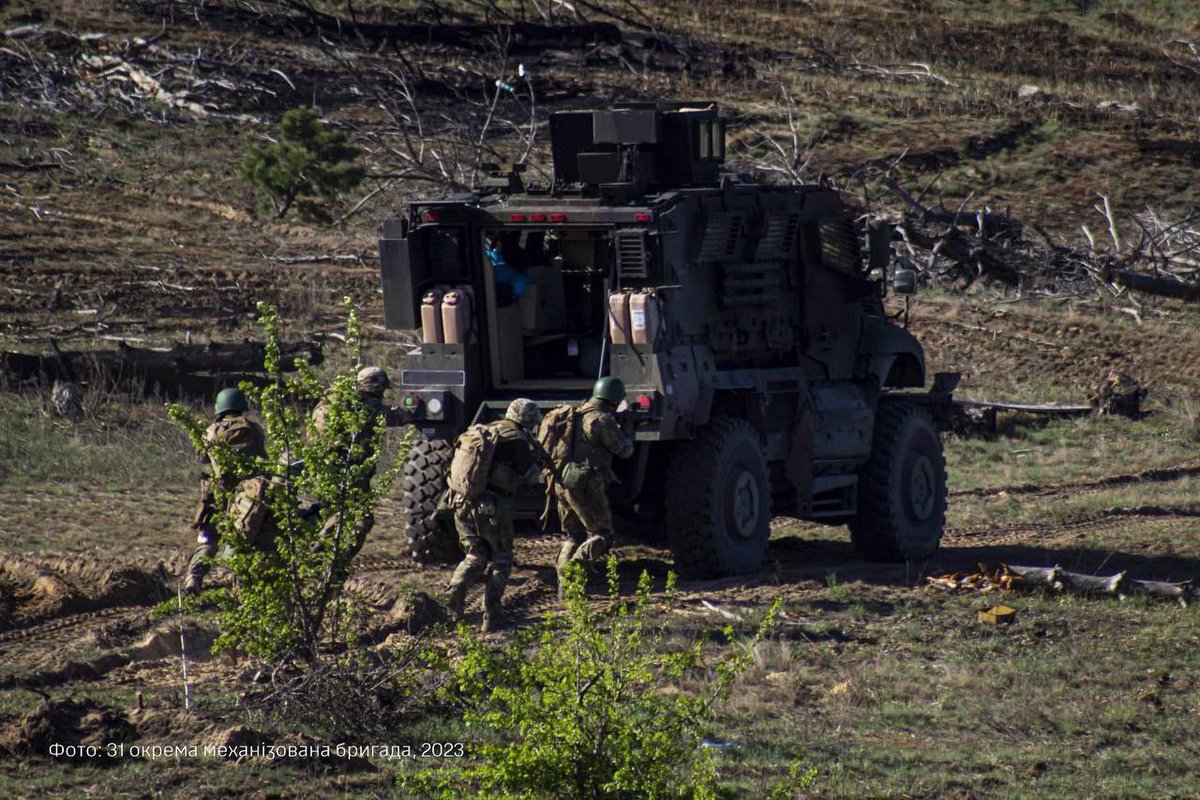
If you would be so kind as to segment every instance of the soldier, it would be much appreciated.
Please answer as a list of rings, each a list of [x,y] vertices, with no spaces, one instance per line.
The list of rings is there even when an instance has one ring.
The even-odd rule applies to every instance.
[[[211,560],[218,553],[218,533],[214,520],[217,509],[217,488],[221,490],[226,500],[228,512],[242,496],[241,486],[262,476],[249,470],[248,460],[266,457],[265,435],[261,427],[244,415],[248,408],[246,396],[237,388],[226,388],[217,395],[215,403],[216,420],[205,432],[206,452],[199,454],[202,464],[201,499],[192,527],[197,533],[198,546],[191,557],[184,589],[189,594],[196,594],[202,589],[203,581],[210,569]],[[221,468],[217,455],[218,449],[234,455],[247,472],[229,472]],[[254,518],[253,535],[263,523],[265,507],[250,501],[245,504],[248,518]],[[245,534],[245,521],[235,520]]]
[[[381,367],[369,366],[359,370],[356,376],[356,392],[368,410],[367,422],[360,435],[365,440],[369,440],[380,423],[389,426],[404,424],[410,420],[410,415],[402,409],[385,403],[383,399],[384,394],[391,386],[387,373]],[[374,524],[374,514],[368,514],[353,534],[354,538],[349,543],[350,558],[357,554]],[[328,401],[322,400],[314,411],[313,417],[314,425],[320,433],[324,433],[327,427]],[[326,535],[335,530],[342,520],[335,511],[325,522],[322,533]],[[367,490],[374,473],[374,469],[360,476],[354,487]]]
[[[533,485],[541,481],[535,437],[542,414],[533,401],[521,397],[509,405],[504,419],[470,428],[459,438],[447,481],[461,545],[466,554],[449,582],[447,608],[454,618],[461,617],[466,593],[472,584],[484,576],[483,616],[481,630],[486,633],[498,629],[502,624],[501,600],[513,562],[514,493],[520,484]]]
[[[549,413],[543,423],[539,438],[543,447],[554,461],[558,474],[552,485],[565,538],[556,563],[561,597],[563,572],[567,563],[572,560],[592,567],[600,562],[611,547],[613,534],[607,487],[615,478],[610,467],[613,457],[628,458],[634,450],[632,438],[620,425],[615,413],[625,396],[624,383],[616,377],[602,377],[594,385],[592,398],[578,407],[562,406]]]

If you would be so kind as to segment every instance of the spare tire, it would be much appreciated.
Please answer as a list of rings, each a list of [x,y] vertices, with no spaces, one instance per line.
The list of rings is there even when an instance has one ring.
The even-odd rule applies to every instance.
[[[402,511],[410,553],[415,560],[423,564],[444,564],[457,563],[463,555],[453,526],[440,522],[433,517],[440,496],[445,488],[445,477],[453,451],[452,443],[444,440],[430,440],[418,434],[402,470]]]

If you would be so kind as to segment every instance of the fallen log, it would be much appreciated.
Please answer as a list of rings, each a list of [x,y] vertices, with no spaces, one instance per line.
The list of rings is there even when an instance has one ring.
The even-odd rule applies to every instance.
[[[1120,599],[1135,594],[1174,600],[1185,606],[1191,601],[1200,600],[1200,592],[1191,581],[1171,582],[1130,579],[1125,571],[1107,576],[1090,575],[1068,571],[1057,565],[1049,567],[1001,564],[997,572],[991,573],[982,564],[978,573],[962,574],[954,573],[926,578],[927,584],[942,589],[972,589],[986,593],[997,590],[1030,587],[1046,588],[1053,591],[1095,595],[1110,595]]]
[[[252,342],[192,345],[178,344],[168,348],[138,348],[120,342],[116,350],[49,351],[38,354],[0,351],[0,374],[6,383],[37,383],[48,385],[59,380],[132,392],[146,396],[189,397],[209,397],[216,390],[241,380],[264,381],[266,376],[263,372],[264,347],[262,343]],[[292,370],[297,357],[313,365],[321,363],[323,357],[320,342],[302,341],[283,344],[282,349],[284,370]]]
[[[1104,279],[1125,287],[1150,294],[1182,300],[1186,302],[1200,302],[1200,285],[1181,281],[1174,278],[1161,277],[1111,268],[1103,273]]]

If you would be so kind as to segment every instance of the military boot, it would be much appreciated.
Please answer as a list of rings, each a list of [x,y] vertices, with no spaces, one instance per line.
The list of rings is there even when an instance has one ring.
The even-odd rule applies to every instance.
[[[452,583],[449,587],[447,592],[446,609],[451,622],[457,622],[463,616],[467,587],[465,583]]]
[[[566,564],[569,563],[577,547],[576,541],[568,538],[563,544],[560,550],[556,563],[557,587],[557,593],[559,601],[565,600],[565,586],[564,575]]]
[[[506,583],[506,576],[499,576],[491,575],[485,587],[483,598],[483,614],[481,628],[481,632],[486,633],[494,632],[504,627],[505,621],[501,604],[501,599]]]

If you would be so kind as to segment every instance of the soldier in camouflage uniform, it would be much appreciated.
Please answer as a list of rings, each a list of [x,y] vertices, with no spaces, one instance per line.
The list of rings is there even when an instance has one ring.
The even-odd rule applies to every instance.
[[[596,382],[592,398],[577,408],[578,420],[569,449],[569,458],[556,463],[557,470],[569,481],[572,473],[579,474],[578,464],[584,465],[582,482],[575,488],[567,488],[560,479],[553,482],[553,492],[557,502],[557,509],[566,538],[561,548],[556,565],[561,596],[563,572],[568,561],[576,561],[592,567],[599,564],[611,547],[613,535],[612,517],[606,488],[615,479],[611,467],[613,457],[628,458],[634,451],[633,439],[620,425],[615,413],[625,396],[625,387],[620,379],[605,376]],[[540,439],[547,448],[547,432],[545,424]]]
[[[191,527],[197,531],[198,546],[191,555],[184,591],[192,595],[201,591],[204,579],[210,569],[211,561],[218,552],[218,533],[215,523],[217,508],[217,490],[221,491],[227,504],[232,504],[240,484],[259,475],[255,473],[231,473],[223,470],[214,451],[219,449],[231,454],[244,463],[252,459],[266,457],[265,436],[262,427],[245,416],[248,406],[245,395],[237,388],[228,388],[218,393],[215,404],[216,421],[205,432],[205,441],[209,449],[200,455],[204,475],[201,481],[201,500]]]
[[[501,601],[513,563],[513,540],[514,494],[520,485],[535,485],[541,481],[535,437],[542,413],[533,401],[521,398],[513,401],[508,407],[505,418],[488,425],[497,438],[484,493],[469,501],[456,495],[450,499],[455,508],[454,517],[461,545],[466,555],[457,567],[448,586],[447,608],[455,619],[461,616],[468,588],[481,578],[485,578],[482,629],[485,633],[498,629],[502,624]]]
[[[381,367],[369,366],[359,370],[356,376],[356,392],[368,410],[368,420],[361,433],[364,440],[370,440],[374,435],[378,425],[393,426],[405,424],[410,421],[411,415],[402,409],[385,403],[383,399],[384,393],[392,386],[387,373]],[[374,514],[368,514],[362,521],[349,546],[350,558],[359,552],[374,524]],[[314,427],[323,434],[327,428],[328,401],[323,399],[314,411],[313,416]],[[335,530],[341,521],[339,513],[333,512],[325,522],[322,533],[323,537]],[[374,473],[374,468],[369,473],[360,476],[355,488],[368,489]]]

